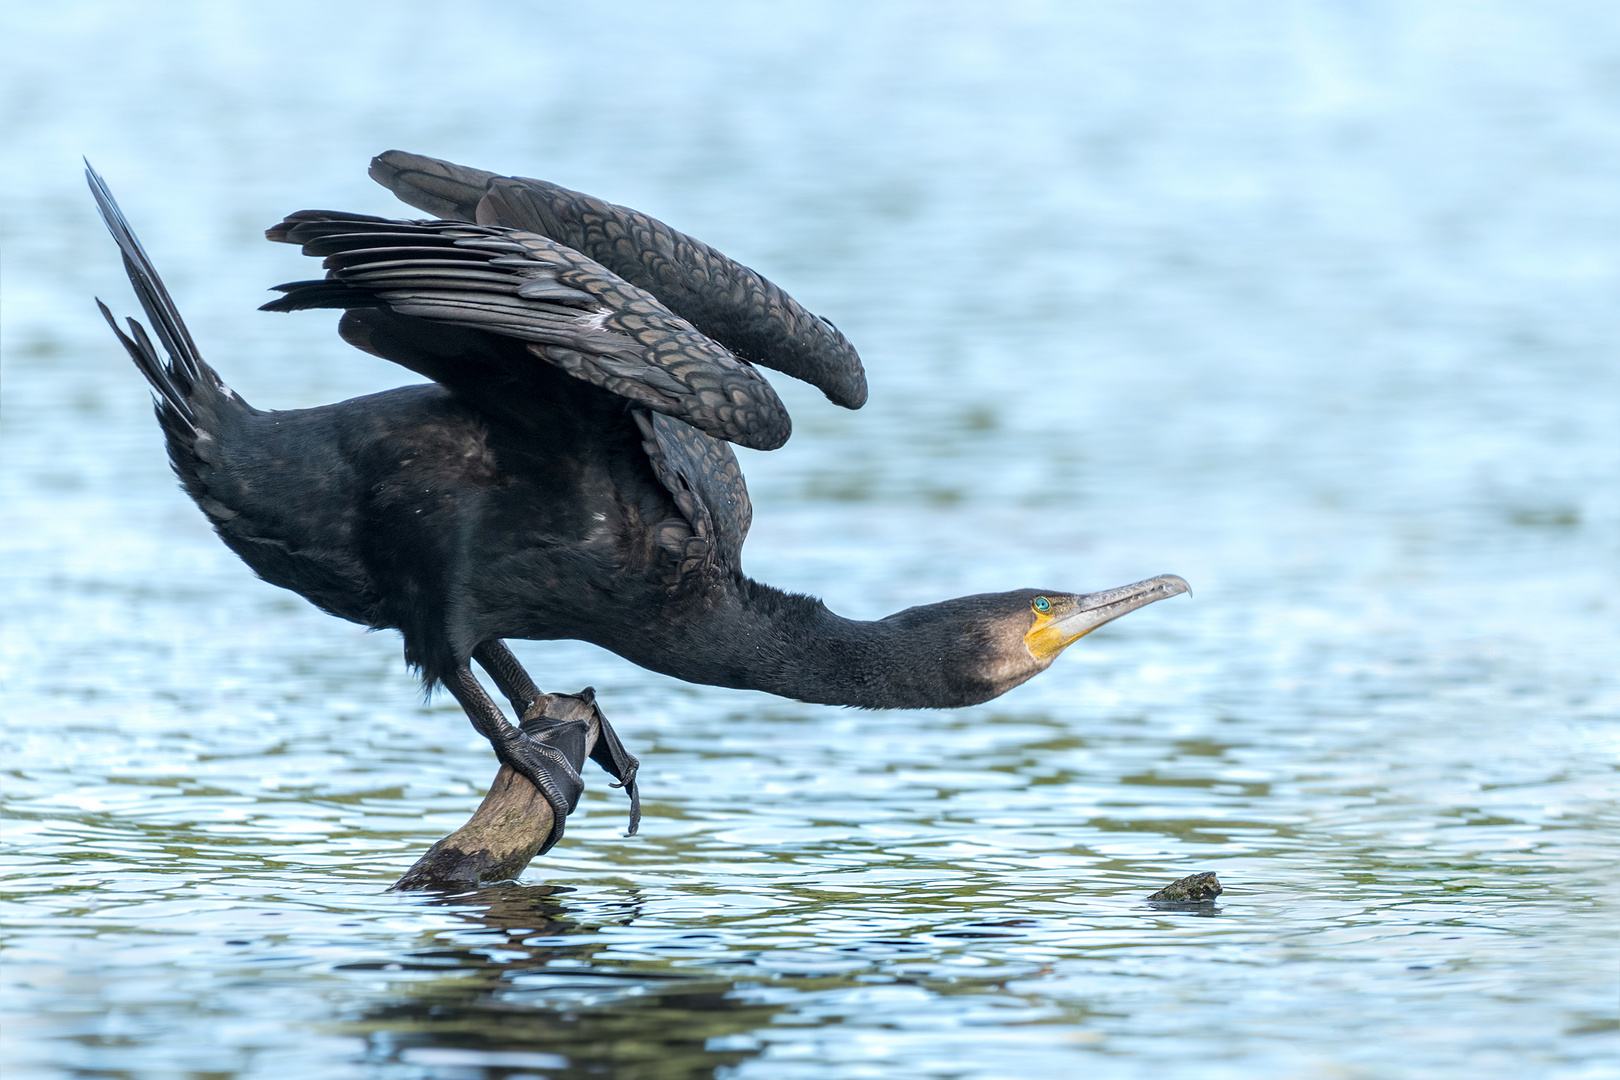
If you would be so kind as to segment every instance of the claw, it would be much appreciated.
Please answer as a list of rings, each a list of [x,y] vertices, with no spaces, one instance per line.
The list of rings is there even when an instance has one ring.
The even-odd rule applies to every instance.
[[[641,815],[636,776],[639,766],[639,760],[627,751],[606,718],[597,710],[600,727],[598,741],[589,756],[618,781],[611,786],[623,787],[631,800],[630,819],[627,835],[633,835],[637,832]]]

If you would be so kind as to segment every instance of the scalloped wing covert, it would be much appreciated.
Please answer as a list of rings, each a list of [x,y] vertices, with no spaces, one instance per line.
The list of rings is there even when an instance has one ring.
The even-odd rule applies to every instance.
[[[442,324],[489,332],[526,343],[527,352],[581,379],[644,407],[685,422],[711,436],[765,451],[783,445],[792,430],[788,414],[769,383],[753,368],[667,309],[659,300],[584,255],[544,236],[509,228],[442,221],[407,222],[331,211],[300,211],[266,232],[269,239],[302,245],[305,254],[325,257],[326,279],[277,286],[286,296],[263,306],[267,310],[288,311],[313,307],[378,307]]]
[[[740,467],[728,445],[661,414],[637,411],[634,416],[643,437],[643,446],[657,478],[670,493],[684,521],[670,519],[655,526],[656,542],[676,561],[676,582],[698,570],[740,568],[741,550],[751,524],[752,508]]]
[[[397,150],[380,155],[372,161],[371,176],[407,203],[432,213],[538,233],[583,253],[626,280],[658,297],[668,308],[741,357],[816,385],[836,404],[859,409],[868,397],[864,371],[855,347],[829,322],[811,313],[764,276],[649,215],[537,179],[503,176]]]

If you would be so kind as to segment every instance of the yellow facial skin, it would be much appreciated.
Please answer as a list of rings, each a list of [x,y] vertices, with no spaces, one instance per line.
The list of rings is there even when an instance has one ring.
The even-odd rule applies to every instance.
[[[1077,595],[1048,593],[1033,598],[1031,602],[1032,624],[1024,636],[1024,642],[1031,656],[1042,666],[1049,664],[1059,652],[1093,630],[1129,612],[1161,599],[1191,591],[1186,581],[1175,575],[1161,575],[1135,584],[1093,593]]]
[[[1025,633],[1024,642],[1031,655],[1038,661],[1045,663],[1049,662],[1066,647],[1094,629],[1095,625],[1085,627],[1077,632],[1070,631],[1059,625],[1061,617],[1073,610],[1076,605],[1074,598],[1041,596],[1032,601],[1031,608],[1034,619],[1033,626]],[[1047,610],[1042,610],[1043,601]]]

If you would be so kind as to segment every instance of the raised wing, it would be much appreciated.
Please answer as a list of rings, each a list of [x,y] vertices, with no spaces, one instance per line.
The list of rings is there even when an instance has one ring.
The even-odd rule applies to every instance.
[[[543,236],[512,229],[444,221],[407,222],[329,211],[301,211],[266,232],[269,239],[302,245],[305,254],[325,257],[326,279],[277,286],[286,296],[263,306],[265,310],[288,311],[314,307],[353,308],[378,307],[441,324],[487,332],[525,343],[528,354],[643,407],[683,421],[712,436],[756,449],[771,450],[786,442],[792,425],[777,395],[759,373],[644,292],[582,254]],[[521,382],[523,370],[504,372]]]
[[[375,157],[369,174],[408,204],[440,216],[519,229],[543,235],[587,255],[627,281],[657,296],[668,308],[742,358],[816,385],[836,404],[858,409],[865,403],[868,389],[857,351],[831,323],[809,312],[769,280],[712,248],[648,215],[537,179],[506,177],[396,150]]]

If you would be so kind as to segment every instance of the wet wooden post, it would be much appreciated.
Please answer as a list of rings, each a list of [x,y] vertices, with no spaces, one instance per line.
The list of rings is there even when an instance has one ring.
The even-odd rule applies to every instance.
[[[461,889],[517,878],[539,851],[552,829],[553,811],[542,793],[520,774],[502,764],[483,801],[468,822],[432,846],[392,887],[389,891]],[[594,748],[600,732],[600,714],[591,698],[579,695],[544,694],[525,712],[524,721],[544,716],[548,720],[588,719],[586,759]]]

